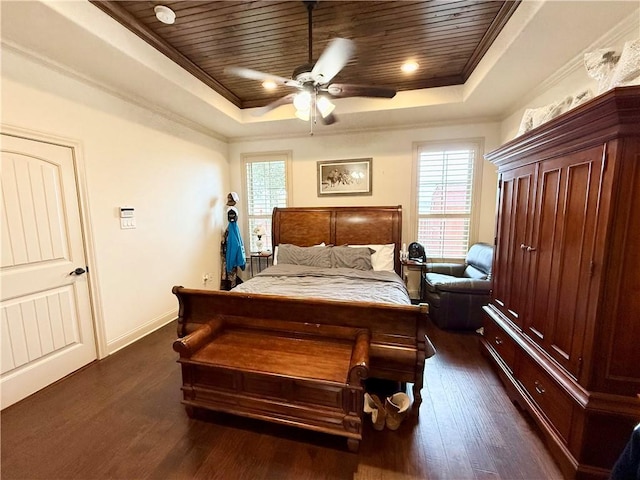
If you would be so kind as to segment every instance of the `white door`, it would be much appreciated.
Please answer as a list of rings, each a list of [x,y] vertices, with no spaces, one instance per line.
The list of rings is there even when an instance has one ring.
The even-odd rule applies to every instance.
[[[90,301],[87,273],[72,273],[78,268],[86,270],[86,264],[75,172],[73,148],[1,134],[1,218],[0,321],[1,375],[0,379],[1,409],[9,406],[96,359],[96,345]]]

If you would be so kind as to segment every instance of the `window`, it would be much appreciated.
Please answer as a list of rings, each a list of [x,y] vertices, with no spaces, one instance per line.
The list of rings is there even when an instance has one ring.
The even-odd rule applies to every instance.
[[[417,221],[417,241],[422,244],[428,257],[442,259],[453,259],[464,258],[475,234],[474,209],[474,196],[479,198],[476,178],[480,178],[481,160],[480,155],[481,147],[480,142],[469,141],[455,144],[427,143],[417,145],[415,168],[416,174],[415,217]]]
[[[247,219],[246,223],[249,240],[247,250],[253,252],[259,251],[258,238],[254,233],[261,226],[266,234],[259,240],[263,243],[262,250],[272,250],[271,227],[273,207],[287,207],[289,195],[288,191],[290,186],[289,175],[290,152],[277,152],[273,153],[243,156],[244,174],[244,184],[247,202]]]

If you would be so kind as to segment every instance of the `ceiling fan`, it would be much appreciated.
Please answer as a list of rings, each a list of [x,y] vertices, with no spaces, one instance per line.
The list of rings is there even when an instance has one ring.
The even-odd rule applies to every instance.
[[[349,62],[355,51],[355,45],[353,41],[343,38],[334,38],[322,53],[314,65],[312,55],[312,12],[318,1],[303,1],[306,6],[308,14],[308,42],[309,48],[308,63],[301,65],[294,70],[291,79],[286,78],[242,67],[227,67],[224,72],[245,78],[262,81],[269,81],[290,87],[297,88],[298,92],[289,94],[253,112],[255,116],[260,116],[283,105],[293,104],[296,109],[296,116],[302,120],[314,122],[319,117],[326,126],[336,122],[336,118],[332,113],[335,107],[330,98],[362,97],[385,98],[393,98],[396,93],[395,89],[363,85],[329,83],[342,69]]]

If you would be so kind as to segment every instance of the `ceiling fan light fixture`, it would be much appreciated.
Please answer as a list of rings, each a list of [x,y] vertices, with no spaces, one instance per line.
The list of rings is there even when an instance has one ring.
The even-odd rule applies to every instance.
[[[419,65],[417,62],[413,61],[407,61],[401,66],[401,70],[405,73],[412,73],[418,70]]]
[[[261,81],[264,88],[268,88],[269,81],[273,81],[279,85],[297,88],[300,92],[289,94],[271,102],[264,107],[257,109],[255,115],[259,116],[281,106],[293,104],[296,117],[311,124],[310,134],[313,135],[313,125],[320,119],[324,125],[332,125],[337,121],[333,113],[336,107],[329,99],[333,97],[352,97],[393,98],[396,93],[396,89],[363,85],[337,84],[328,84],[353,58],[355,51],[355,43],[351,40],[339,37],[331,40],[315,63],[313,61],[312,23],[311,13],[318,0],[304,1],[308,12],[308,62],[296,68],[290,79],[272,75],[255,70],[239,67],[225,67],[225,72],[248,79]]]
[[[311,107],[311,103],[312,99],[311,94],[307,91],[303,91],[296,94],[293,100],[293,104],[297,111],[309,111]]]
[[[175,23],[176,14],[173,10],[166,6],[162,5],[158,5],[154,7],[154,11],[157,19],[161,22],[167,24],[171,24]]]
[[[310,110],[296,110],[295,115],[298,118],[306,122],[310,120]]]
[[[335,106],[328,98],[323,96],[319,96],[317,100],[317,107],[322,117],[325,118],[331,114],[335,110]]]

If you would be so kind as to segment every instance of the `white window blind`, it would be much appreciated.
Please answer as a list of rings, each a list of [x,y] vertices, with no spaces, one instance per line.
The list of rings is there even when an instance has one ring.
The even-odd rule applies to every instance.
[[[417,209],[418,222],[417,231],[417,241],[424,246],[427,256],[433,258],[464,258],[469,247],[473,203],[474,169],[478,149],[476,145],[457,147],[446,147],[431,145],[425,145],[418,148]]]
[[[273,160],[249,160],[245,162],[248,223],[249,249],[252,253],[258,251],[257,243],[258,239],[254,233],[258,227],[262,226],[265,234],[261,239],[263,243],[262,250],[272,250],[271,227],[273,207],[287,207],[287,159]]]

